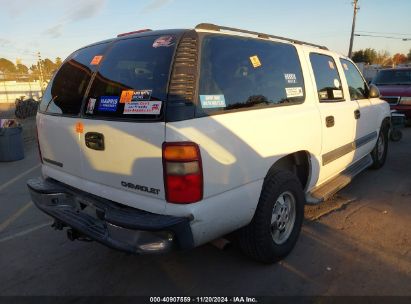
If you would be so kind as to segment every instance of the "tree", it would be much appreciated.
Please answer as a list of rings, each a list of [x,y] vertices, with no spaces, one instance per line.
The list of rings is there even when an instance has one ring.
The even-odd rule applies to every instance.
[[[384,66],[389,66],[393,64],[393,60],[388,51],[379,51],[377,54],[375,61],[375,63]]]
[[[62,62],[62,59],[59,57],[58,56],[55,60],[55,64],[57,68],[61,66]]]
[[[404,54],[403,54],[398,53],[394,55],[392,59],[394,65],[395,65],[401,64],[407,62],[407,56]]]
[[[411,62],[411,48],[407,56],[409,62],[410,61]]]
[[[55,62],[54,64],[49,58],[47,58],[43,60],[42,59],[41,63],[43,71],[44,74],[48,75],[53,73],[56,68]]]
[[[19,63],[16,66],[17,73],[22,74],[28,74],[28,69],[29,71],[28,67],[23,64]]]
[[[377,56],[377,52],[374,49],[368,48],[364,50],[360,50],[353,53],[352,60],[355,62],[364,62],[370,64],[376,63],[375,62]]]
[[[0,58],[0,71],[1,71],[5,73],[14,73],[16,72],[16,68],[14,64],[10,61],[4,58]]]

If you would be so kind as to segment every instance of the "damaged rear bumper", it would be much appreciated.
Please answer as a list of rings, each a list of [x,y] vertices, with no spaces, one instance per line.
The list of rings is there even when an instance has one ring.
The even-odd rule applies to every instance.
[[[112,248],[136,254],[163,253],[175,249],[191,249],[194,245],[189,218],[155,214],[122,205],[84,192],[70,187],[51,179],[30,179],[27,183],[33,201],[38,208],[52,217],[56,220],[55,227],[61,229],[66,226],[70,229],[68,234],[72,240],[78,236],[89,238]]]

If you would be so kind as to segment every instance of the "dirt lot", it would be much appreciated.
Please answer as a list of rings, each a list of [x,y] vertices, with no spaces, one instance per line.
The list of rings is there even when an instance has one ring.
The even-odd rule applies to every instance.
[[[133,256],[111,250],[96,243],[70,242],[62,232],[56,232],[49,228],[51,220],[33,206],[25,186],[25,180],[40,175],[40,170],[36,147],[31,144],[26,144],[26,159],[12,163],[0,163],[0,295],[223,295],[411,295],[411,128],[407,128],[401,142],[391,143],[389,156],[385,167],[377,172],[369,170],[361,174],[332,201],[318,207],[307,207],[306,219],[301,236],[294,251],[282,262],[269,266],[256,263],[248,259],[233,245],[224,251],[208,245],[186,252],[176,252],[162,256]]]

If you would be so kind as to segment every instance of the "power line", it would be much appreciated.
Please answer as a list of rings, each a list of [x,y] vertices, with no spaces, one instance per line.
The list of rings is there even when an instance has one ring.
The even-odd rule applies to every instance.
[[[386,32],[382,32],[368,31],[364,31],[358,30],[355,32],[360,33],[364,33],[375,34],[379,34],[396,35],[407,36],[411,36],[410,32],[409,34],[401,33]]]
[[[399,40],[408,41],[406,40],[411,40],[411,38],[396,37],[392,36],[385,36],[377,35],[361,34],[357,34],[356,32],[355,36],[357,36],[372,37],[379,38],[392,39]]]

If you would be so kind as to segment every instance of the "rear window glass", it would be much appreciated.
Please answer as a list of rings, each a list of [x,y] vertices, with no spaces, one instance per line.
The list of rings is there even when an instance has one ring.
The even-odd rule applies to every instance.
[[[397,70],[381,70],[377,75],[373,81],[374,84],[379,85],[411,85],[411,70],[409,69],[399,69]]]
[[[311,63],[314,74],[318,95],[320,102],[335,101],[340,101],[344,100],[340,76],[339,75],[336,64],[334,60],[331,56],[315,53],[310,53],[310,59]]]
[[[40,111],[49,113],[67,115],[79,115],[85,92],[90,81],[92,74],[95,70],[99,60],[107,47],[108,43],[105,43],[78,50],[68,57],[55,75],[53,79],[49,84],[43,96],[40,106]]]
[[[176,38],[172,36],[150,36],[121,40],[113,44],[104,58],[94,79],[85,104],[84,113],[87,117],[130,118],[134,117],[151,119],[159,116],[167,96],[167,87],[172,57],[174,52]]]
[[[222,36],[208,36],[203,39],[198,105],[202,108],[202,112],[210,113],[245,108],[256,108],[274,105],[283,105],[303,102],[305,93],[304,88],[304,82],[298,56],[294,46],[286,44],[240,37]]]

